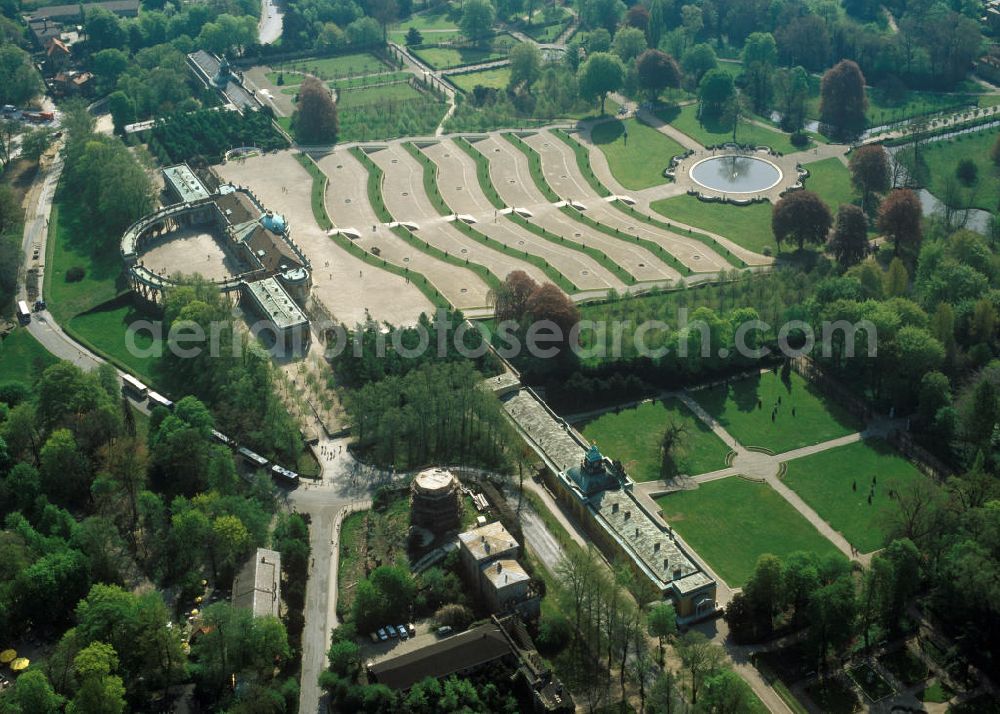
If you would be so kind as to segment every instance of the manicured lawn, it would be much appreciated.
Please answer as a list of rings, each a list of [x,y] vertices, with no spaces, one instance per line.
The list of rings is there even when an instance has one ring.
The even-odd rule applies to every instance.
[[[824,555],[837,553],[836,548],[827,540],[784,499],[766,484],[753,482],[735,476],[702,484],[696,490],[675,492],[657,499],[666,522],[678,531],[697,553],[732,587],[742,586],[752,573],[759,557],[765,553],[783,557],[797,551],[809,551]]]
[[[406,83],[399,83],[384,86],[345,90],[338,93],[338,107],[343,108],[348,108],[374,104],[391,101],[401,101],[424,98],[422,93]]]
[[[850,415],[825,398],[809,383],[795,372],[789,373],[787,382],[771,371],[693,393],[693,397],[714,417],[718,420],[734,438],[746,447],[764,447],[778,454],[809,445],[824,442],[858,431],[861,427]]]
[[[443,69],[490,61],[507,57],[510,49],[519,42],[511,34],[502,33],[478,45],[456,46],[426,46],[412,50],[418,57],[436,69]],[[432,34],[425,37],[425,45],[436,42]]]
[[[507,54],[485,47],[425,47],[412,50],[418,57],[435,69],[444,69],[494,60],[503,58]]]
[[[462,90],[466,92],[472,92],[476,85],[480,85],[491,88],[500,89],[505,89],[509,83],[510,77],[510,70],[507,66],[501,68],[455,75],[451,75],[449,79]]]
[[[894,506],[889,495],[889,489],[899,490],[925,477],[910,463],[900,456],[882,441],[872,439],[837,448],[788,462],[784,481],[792,488],[823,518],[861,552],[872,552],[884,544],[884,532],[881,526],[885,512]]]
[[[26,329],[17,328],[0,342],[0,383],[11,382],[18,382],[30,386],[39,375],[49,366],[57,361],[56,357],[47,351]]]
[[[960,160],[967,159],[972,160],[978,167],[978,181],[971,187],[967,188],[961,185],[962,205],[971,197],[973,207],[991,211],[997,209],[997,196],[1000,196],[1000,172],[990,160],[990,151],[1000,132],[994,128],[989,130],[963,135],[950,140],[937,141],[926,144],[922,150],[923,157],[929,170],[930,180],[929,190],[942,200],[946,196],[945,188],[946,182],[955,180],[955,170]]]
[[[683,147],[674,140],[634,119],[629,119],[623,122],[616,118],[593,126],[592,140],[603,152],[607,158],[613,175],[627,189],[638,190],[668,182],[662,172],[668,166],[673,156],[683,153]]]
[[[433,10],[415,14],[393,26],[393,31],[401,31],[405,33],[409,28],[414,27],[422,32],[429,30],[457,30],[457,26],[455,22],[448,18],[448,13],[444,10]]]
[[[732,124],[714,118],[699,122],[697,104],[690,104],[679,108],[669,108],[656,111],[659,117],[705,146],[725,143],[733,141]],[[744,121],[741,121],[736,133],[736,142],[743,144],[765,145],[781,153],[793,153],[801,150],[792,145],[787,134]]]
[[[322,58],[308,58],[280,64],[271,74],[276,74],[272,81],[276,81],[278,71],[286,70],[310,73],[322,79],[331,80],[352,75],[369,74],[386,71],[389,67],[380,59],[371,53],[355,53],[341,56]],[[296,81],[287,74],[284,79],[287,84]],[[301,82],[301,77],[297,81]]]
[[[770,203],[758,203],[747,206],[737,206],[703,202],[692,196],[683,195],[657,201],[651,204],[652,209],[667,218],[726,237],[741,246],[757,253],[763,253],[767,248],[774,256],[779,251],[773,236],[771,225],[772,207]]]
[[[803,165],[810,173],[804,184],[806,189],[816,193],[825,201],[834,215],[840,205],[851,203],[854,198],[854,191],[851,183],[849,169],[837,158],[830,158]]]
[[[567,16],[564,20],[545,25],[539,24],[534,24],[528,27],[522,27],[522,31],[537,42],[542,43],[549,43],[554,42],[569,24],[569,19]]]
[[[696,475],[724,468],[728,447],[700,420],[675,398],[664,401],[648,402],[616,412],[607,412],[583,426],[582,433],[589,440],[595,443],[612,458],[621,460],[629,474],[636,481],[648,481],[661,479],[660,444],[664,430],[670,422],[682,424],[687,428],[687,439],[677,461],[678,473]]]
[[[126,333],[130,325],[138,321],[147,320],[153,322],[154,318],[135,309],[131,303],[131,299],[126,299],[113,301],[107,305],[93,311],[73,317],[68,324],[74,336],[123,365],[148,382],[154,381],[152,370],[157,360],[157,356],[145,356],[140,353],[153,346],[154,341],[148,330],[136,331],[133,341],[139,354],[133,354],[126,340]]]
[[[87,241],[95,237],[81,225],[57,202],[53,206],[50,222],[44,292],[48,308],[59,323],[66,323],[74,316],[114,298],[120,292],[117,283],[122,274],[122,266],[117,247],[97,253]],[[76,282],[66,282],[66,273],[73,266],[83,267],[85,274],[84,278]]]
[[[374,75],[366,75],[354,77],[349,77],[337,80],[333,80],[328,83],[330,87],[341,90],[347,90],[379,84],[402,82],[408,81],[413,75],[405,71],[390,71],[385,73]],[[291,93],[296,94],[297,90],[293,89]]]
[[[954,692],[941,682],[935,681],[917,694],[918,699],[926,703],[946,703],[954,696]]]
[[[435,32],[422,31],[422,44],[453,42],[463,39],[459,30],[450,30],[444,29]],[[401,45],[406,46],[406,39],[407,31],[403,30],[390,30],[388,34],[389,40]]]

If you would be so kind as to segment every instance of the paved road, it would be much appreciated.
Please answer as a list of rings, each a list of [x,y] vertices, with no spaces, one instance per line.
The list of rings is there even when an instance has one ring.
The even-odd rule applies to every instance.
[[[47,235],[54,195],[63,166],[63,160],[59,157],[42,167],[28,195],[22,249],[26,264],[20,272],[18,286],[18,300],[27,300],[26,267],[36,267],[40,297],[45,298],[43,291]],[[83,369],[90,370],[96,368],[103,360],[70,338],[55,321],[46,309],[32,314],[32,320],[27,329],[47,350],[57,357],[72,362]],[[36,247],[38,249],[39,260],[31,258]],[[58,153],[60,147],[57,143],[55,148]]]
[[[261,15],[258,28],[258,35],[260,44],[265,45],[274,43],[281,36],[283,27],[283,13],[273,0],[262,0]]]
[[[304,714],[326,712],[326,701],[317,682],[327,663],[326,654],[329,647],[332,631],[339,623],[336,616],[340,525],[343,518],[349,512],[370,507],[367,488],[354,478],[361,469],[346,450],[346,440],[323,439],[315,449],[323,468],[319,483],[306,482],[288,495],[288,504],[294,511],[310,515],[311,560],[305,598],[299,709]],[[329,460],[324,454],[332,454]]]

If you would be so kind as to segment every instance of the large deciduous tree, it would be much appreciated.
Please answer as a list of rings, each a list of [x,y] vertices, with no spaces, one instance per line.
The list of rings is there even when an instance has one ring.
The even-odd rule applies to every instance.
[[[337,108],[328,89],[315,77],[308,77],[302,82],[299,92],[298,106],[292,118],[292,125],[298,140],[303,143],[326,144],[336,142],[339,126]]]
[[[712,69],[705,73],[698,86],[698,93],[701,104],[701,111],[700,116],[710,115],[714,116],[719,115],[732,100],[735,95],[735,89],[732,76],[728,73],[720,69]]]
[[[794,240],[801,251],[807,243],[819,245],[824,242],[833,222],[829,209],[818,195],[810,191],[803,190],[791,193],[782,198],[773,208],[772,217],[772,229],[776,242],[780,245],[787,240]]]
[[[568,340],[571,329],[579,320],[579,310],[569,297],[560,289],[552,283],[545,283],[532,293],[526,305],[527,312],[534,321],[546,320],[551,321],[561,330],[564,340]]]
[[[496,10],[490,0],[466,0],[463,6],[459,27],[463,35],[468,39],[474,42],[481,42],[492,34],[492,28],[496,18]]]
[[[893,242],[895,254],[917,255],[922,241],[922,229],[921,225],[922,211],[920,200],[916,193],[908,189],[897,189],[892,192],[881,205],[877,222],[877,229]]]
[[[583,96],[593,101],[599,99],[601,113],[604,114],[607,94],[620,89],[624,81],[625,73],[624,65],[618,57],[612,54],[604,52],[599,52],[591,55],[580,68],[578,75],[580,91]]]
[[[679,88],[681,80],[681,73],[677,62],[668,54],[657,49],[647,49],[636,59],[636,72],[638,85],[647,92],[651,100],[655,100],[663,90],[670,88]]]
[[[780,96],[779,110],[781,114],[781,128],[792,133],[798,131],[803,127],[806,117],[806,104],[809,97],[809,74],[802,66],[797,66],[790,69],[780,69],[776,75],[776,82],[779,98]]]
[[[644,33],[639,29],[627,26],[623,26],[616,33],[612,44],[612,48],[615,54],[625,63],[629,63],[641,54],[647,47],[647,42]]]
[[[747,38],[742,54],[744,69],[745,89],[752,102],[754,110],[759,113],[763,113],[770,105],[773,93],[773,70],[777,60],[777,50],[774,38],[770,33],[753,33]]]
[[[13,44],[5,44],[0,47],[0,76],[4,78],[0,82],[0,104],[24,105],[44,89],[40,76],[31,61],[30,54]]]
[[[507,86],[513,90],[521,86],[530,91],[532,85],[537,81],[541,73],[542,61],[542,55],[537,45],[530,43],[520,43],[513,48],[510,53],[510,78]]]
[[[849,161],[852,183],[862,196],[862,207],[865,211],[870,210],[870,200],[873,193],[882,193],[890,189],[891,183],[891,175],[888,157],[884,148],[879,144],[869,144],[860,147],[852,153]]]
[[[515,270],[508,274],[504,281],[490,293],[489,300],[493,307],[495,316],[498,321],[509,320],[519,322],[525,315],[530,297],[539,288],[538,283],[522,270]]]
[[[863,212],[859,207],[851,205],[841,205],[838,210],[834,230],[830,238],[828,245],[830,251],[842,266],[849,267],[863,260],[870,250],[870,246],[867,235],[867,220]]]
[[[865,92],[865,78],[857,64],[849,60],[843,60],[823,74],[821,85],[820,122],[826,132],[833,137],[843,139],[851,139],[861,134],[865,127],[865,114],[868,102]]]

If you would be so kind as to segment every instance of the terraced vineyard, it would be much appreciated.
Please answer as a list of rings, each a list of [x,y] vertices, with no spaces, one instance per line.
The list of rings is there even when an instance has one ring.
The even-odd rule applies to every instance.
[[[522,270],[538,282],[551,282],[578,301],[600,298],[608,294],[671,288],[683,280],[689,283],[712,281],[721,273],[768,261],[745,251],[734,256],[729,245],[702,233],[681,230],[648,211],[619,200],[590,169],[588,146],[563,131],[544,130],[393,141],[342,148],[295,163],[309,171],[293,181],[312,181],[312,213],[289,216],[294,226],[308,225],[330,237],[323,244],[323,268],[349,257],[362,261],[357,270],[372,304],[392,304],[393,319],[414,319],[433,304],[449,304],[473,316],[490,314],[490,293],[511,271]],[[347,291],[332,288],[320,291],[325,305],[336,315],[358,313],[348,303]],[[235,165],[226,171],[262,194],[271,178],[261,169],[245,171]],[[400,277],[424,296],[405,305],[397,301]],[[320,269],[314,275],[317,285],[335,276]],[[373,308],[372,317],[383,319]]]

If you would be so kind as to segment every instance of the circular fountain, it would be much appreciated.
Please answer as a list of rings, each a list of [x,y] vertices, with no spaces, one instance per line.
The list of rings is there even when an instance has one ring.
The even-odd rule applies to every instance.
[[[728,194],[737,194],[756,193],[770,189],[780,182],[783,174],[780,168],[770,161],[754,156],[726,154],[700,160],[690,168],[690,177],[695,183],[708,189]]]

